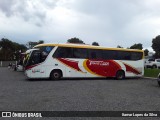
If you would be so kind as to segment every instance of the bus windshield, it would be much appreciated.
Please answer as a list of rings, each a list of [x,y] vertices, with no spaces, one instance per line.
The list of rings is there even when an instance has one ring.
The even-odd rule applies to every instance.
[[[54,47],[54,46],[49,47],[51,46],[40,46],[42,47],[37,47],[33,49],[31,49],[29,50],[29,54],[27,54],[27,55],[24,66],[27,67],[27,66],[31,66],[44,62],[47,57],[51,51]]]
[[[45,61],[46,58],[48,54],[44,53],[43,51],[37,50],[33,50],[30,54],[28,59],[27,62],[26,66],[30,66],[41,63],[41,62]]]
[[[41,46],[37,47],[33,47],[36,49],[40,49],[38,50],[45,52],[43,53],[49,54],[54,47],[55,46]]]

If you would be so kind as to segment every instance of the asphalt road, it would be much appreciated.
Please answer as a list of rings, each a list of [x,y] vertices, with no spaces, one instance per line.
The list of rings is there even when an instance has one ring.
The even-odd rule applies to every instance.
[[[78,80],[74,79],[70,80],[61,80],[57,81],[45,80],[39,80],[29,81],[25,79],[23,72],[16,72],[7,68],[0,67],[0,110],[3,111],[160,111],[160,87],[158,87],[157,81],[153,79],[136,79],[138,78],[122,80],[106,79],[99,79],[95,80],[85,79]]]

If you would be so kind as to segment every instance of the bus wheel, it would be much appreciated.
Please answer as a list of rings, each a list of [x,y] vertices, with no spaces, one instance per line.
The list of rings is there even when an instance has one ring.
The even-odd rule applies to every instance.
[[[160,81],[158,81],[158,84],[160,88]]]
[[[59,70],[53,70],[51,73],[50,78],[53,80],[59,80],[62,76],[62,72]]]
[[[157,81],[160,88],[160,75],[158,75],[158,78]]]
[[[117,71],[116,75],[116,79],[119,80],[121,80],[125,78],[125,76],[124,71],[120,70],[118,71]]]

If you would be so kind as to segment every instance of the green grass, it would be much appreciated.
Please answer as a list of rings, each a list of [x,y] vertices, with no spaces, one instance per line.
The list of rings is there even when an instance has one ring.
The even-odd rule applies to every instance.
[[[146,68],[148,69],[144,69],[144,76],[147,77],[153,77],[157,78],[158,74],[160,73],[160,69],[154,69]]]

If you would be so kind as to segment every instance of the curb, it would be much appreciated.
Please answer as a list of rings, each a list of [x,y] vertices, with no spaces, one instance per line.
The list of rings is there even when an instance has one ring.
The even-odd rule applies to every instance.
[[[157,78],[149,77],[144,77],[142,78],[149,79],[153,79],[157,80]]]

